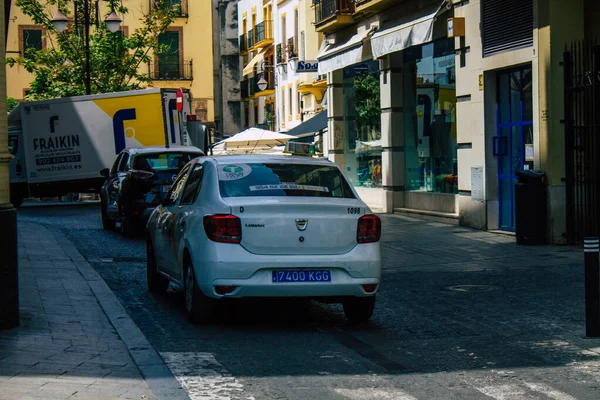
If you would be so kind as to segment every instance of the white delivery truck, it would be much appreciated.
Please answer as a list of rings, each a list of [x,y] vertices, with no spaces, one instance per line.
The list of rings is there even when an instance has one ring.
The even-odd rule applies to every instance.
[[[44,101],[23,102],[9,114],[9,147],[14,157],[10,165],[11,202],[17,207],[27,197],[58,197],[72,192],[83,193],[98,193],[105,179],[100,174],[100,170],[111,167],[118,153],[125,148],[154,146],[193,145],[205,150],[207,146],[204,127],[191,114],[190,95],[188,91],[183,91],[183,112],[177,111],[177,89],[161,89],[157,88],[123,92],[63,98]],[[192,135],[194,144],[187,133],[188,129]]]

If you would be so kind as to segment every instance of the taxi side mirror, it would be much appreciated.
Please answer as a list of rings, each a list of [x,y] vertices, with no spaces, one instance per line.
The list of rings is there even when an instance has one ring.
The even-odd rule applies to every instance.
[[[104,177],[104,178],[108,178],[110,175],[110,170],[109,168],[105,168],[99,171],[100,175]]]

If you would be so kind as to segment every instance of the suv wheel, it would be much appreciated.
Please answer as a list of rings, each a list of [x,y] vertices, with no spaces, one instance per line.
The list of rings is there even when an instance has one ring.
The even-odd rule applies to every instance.
[[[198,323],[205,322],[213,316],[216,307],[216,300],[210,298],[204,295],[204,294],[198,286],[196,280],[193,266],[189,260],[184,267],[185,269],[185,303],[188,320],[193,323]]]
[[[169,281],[158,272],[155,259],[155,255],[153,247],[152,242],[148,239],[146,243],[147,261],[146,265],[147,279],[147,285],[150,292],[157,293],[161,293],[166,291],[168,287]]]
[[[361,323],[366,321],[371,318],[374,310],[376,297],[374,295],[370,297],[358,297],[347,300],[343,304],[344,313],[349,320],[354,323]]]
[[[108,230],[114,230],[115,228],[115,221],[111,220],[108,216],[107,211],[107,207],[104,201],[101,201],[101,212],[103,229]]]

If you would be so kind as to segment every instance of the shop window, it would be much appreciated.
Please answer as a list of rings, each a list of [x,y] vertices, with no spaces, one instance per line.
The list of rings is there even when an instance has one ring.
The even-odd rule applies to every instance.
[[[369,187],[381,187],[382,182],[381,159],[381,118],[379,64],[376,60],[370,62],[345,68],[344,73],[344,128],[346,141],[344,145],[346,174],[354,186]]]
[[[444,193],[458,193],[457,168],[456,96],[454,40],[445,39],[404,50],[404,104],[405,126],[406,190],[421,191]]]

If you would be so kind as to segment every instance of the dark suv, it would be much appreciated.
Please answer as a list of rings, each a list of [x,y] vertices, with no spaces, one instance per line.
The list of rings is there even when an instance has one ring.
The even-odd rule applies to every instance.
[[[111,169],[105,168],[99,173],[107,179],[101,190],[101,197],[102,221],[104,229],[114,229],[118,221],[121,226],[121,232],[127,236],[134,236],[145,224],[150,214],[166,194],[178,173],[190,160],[203,155],[201,150],[194,147],[188,146],[184,147],[154,147],[125,149],[118,156]]]

